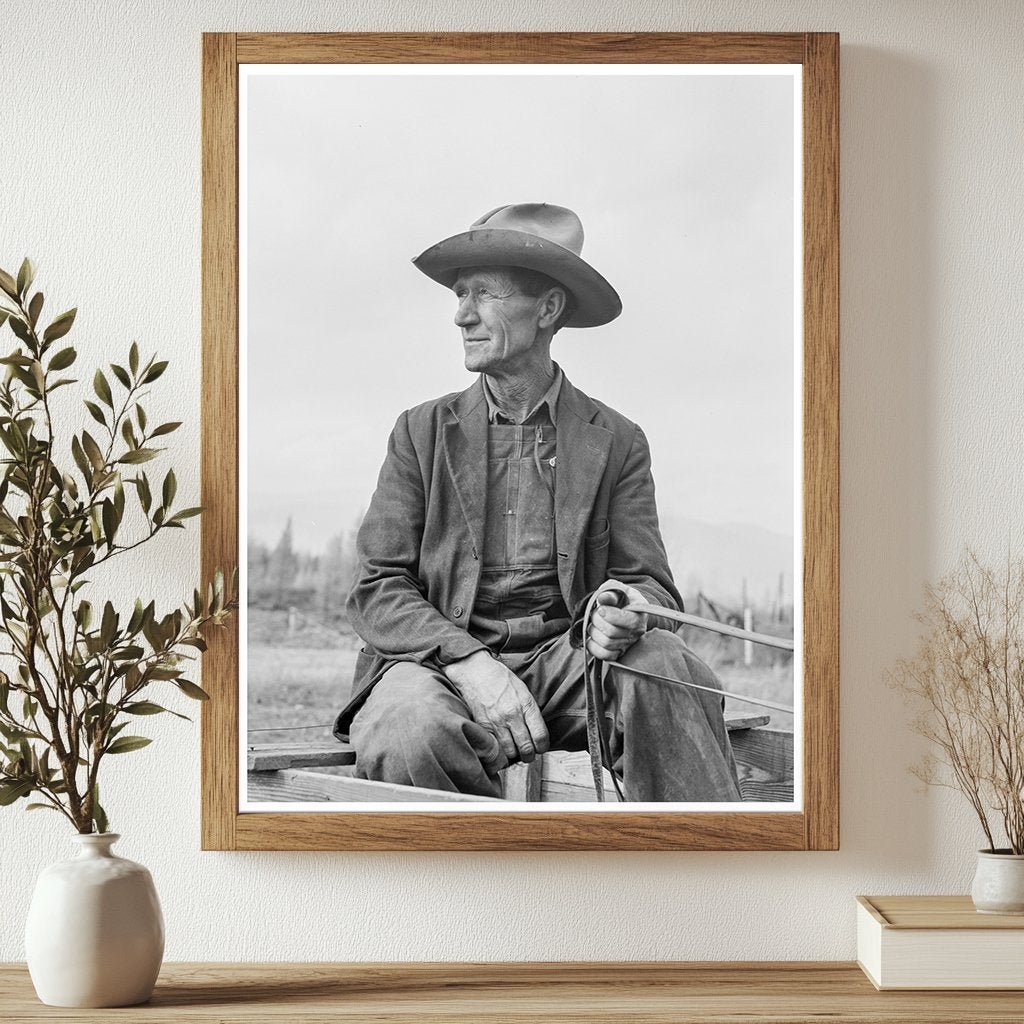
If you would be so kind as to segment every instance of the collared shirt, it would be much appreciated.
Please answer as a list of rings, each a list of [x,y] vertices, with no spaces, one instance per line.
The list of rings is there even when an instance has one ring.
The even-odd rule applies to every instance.
[[[523,425],[538,422],[545,422],[542,417],[546,414],[546,422],[554,425],[556,418],[557,403],[563,378],[563,373],[556,362],[554,379],[545,393],[522,422]],[[488,408],[488,419],[491,424],[500,423],[513,423],[514,421],[501,410],[490,389],[486,375],[482,375],[482,381],[483,389]]]
[[[569,628],[570,620],[559,585],[555,537],[554,482],[556,459],[555,421],[562,374],[558,371],[547,392],[521,424],[512,424],[496,405],[484,379],[484,390],[491,418],[488,433],[488,488],[483,561],[480,582],[468,630],[495,652],[526,651]]]

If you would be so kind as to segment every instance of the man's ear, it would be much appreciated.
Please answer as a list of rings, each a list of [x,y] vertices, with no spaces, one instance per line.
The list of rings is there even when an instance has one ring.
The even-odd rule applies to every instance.
[[[559,286],[548,290],[540,299],[540,314],[538,326],[542,328],[553,327],[565,311],[567,304],[567,293],[565,289]]]

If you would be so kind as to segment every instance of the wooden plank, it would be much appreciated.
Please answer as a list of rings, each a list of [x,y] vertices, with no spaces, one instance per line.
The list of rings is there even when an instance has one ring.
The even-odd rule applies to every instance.
[[[355,749],[349,744],[337,742],[311,744],[254,744],[249,746],[247,754],[247,767],[249,771],[263,771],[290,768],[306,768],[354,764],[356,759]],[[768,715],[740,715],[725,716],[727,729],[733,732],[766,726],[770,719]],[[519,778],[520,774],[524,780],[529,774],[525,765],[517,765],[502,774],[508,779],[507,772],[516,772],[516,782],[509,780],[508,785],[514,786],[517,792],[526,792]],[[531,783],[538,793],[537,797],[517,797],[517,799],[539,799],[539,777],[535,784]]]
[[[804,150],[804,361],[803,390],[804,578],[803,583],[804,655],[803,788],[806,811],[806,848],[831,851],[839,847],[839,48],[837,33],[808,33],[803,66]]]
[[[745,800],[763,802],[791,802],[793,798],[794,780],[793,733],[760,728],[729,733],[739,778],[741,794]]]
[[[204,34],[202,49],[202,284],[201,499],[201,572],[203,581],[209,581],[218,567],[229,573],[237,561],[237,356],[238,334],[237,303],[237,73],[234,34]],[[209,647],[202,660],[202,683],[213,699],[203,704],[201,716],[201,840],[203,849],[234,849],[234,823],[237,812],[238,754],[237,617],[225,629],[208,631]]]
[[[726,714],[724,717],[727,730],[731,733],[743,730],[763,727],[770,723],[770,715],[766,714]]]
[[[541,789],[541,799],[546,802],[564,802],[597,803],[589,754],[585,751],[579,752],[560,752],[549,752],[543,756],[543,777]],[[602,769],[605,797],[608,802],[616,802],[617,798],[610,774],[606,769]]]
[[[746,63],[800,63],[804,56],[804,33],[515,33],[239,33],[238,38],[238,61],[242,63],[693,63],[741,62]]]
[[[307,768],[355,764],[356,757],[354,749],[348,744],[335,743],[311,745],[271,745],[250,747],[247,754],[247,771],[269,771],[290,768]]]
[[[727,720],[741,778],[741,790],[746,800],[789,801],[792,797],[792,735],[760,729],[769,716],[734,716]],[[501,772],[504,800],[522,802],[595,802],[589,757],[587,752],[548,752],[529,765],[519,763]],[[311,745],[267,745],[249,748],[248,769],[250,773],[354,765],[356,753],[349,744],[334,743]],[[298,795],[288,796],[286,786],[279,780],[273,785],[275,801],[296,801],[314,798]],[[616,800],[610,774],[605,770],[605,793],[609,801]]]
[[[0,1004],[5,1024],[27,1024],[59,1020],[90,1024],[130,1021],[134,1024],[230,1024],[257,1021],[279,1024],[382,1024],[549,1024],[554,1021],[582,1024],[782,1024],[996,1024],[1021,1021],[1021,995],[1013,992],[877,992],[854,963],[616,963],[476,964],[455,963],[165,964],[150,1003],[129,1009],[61,1009],[42,1005],[34,995],[25,965],[0,965]]]
[[[542,800],[541,791],[543,765],[545,754],[528,764],[521,763],[509,766],[501,772],[503,798],[508,801],[527,802],[536,802]]]
[[[488,802],[500,804],[502,800],[359,779],[349,776],[293,769],[277,771],[257,771],[249,773],[247,779],[247,794],[250,802],[365,802]]]

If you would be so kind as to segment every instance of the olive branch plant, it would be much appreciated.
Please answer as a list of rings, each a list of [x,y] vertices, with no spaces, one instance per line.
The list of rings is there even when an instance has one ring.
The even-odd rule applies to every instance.
[[[934,585],[925,586],[925,609],[914,617],[925,629],[913,658],[899,660],[890,679],[920,710],[911,727],[938,746],[938,755],[930,754],[910,770],[924,783],[959,790],[968,800],[981,824],[990,852],[997,852],[996,838],[1002,831],[1013,854],[1024,854],[1024,560],[1008,558],[1003,569],[993,569],[968,550],[958,566]]]
[[[83,399],[85,409],[98,426],[62,436],[52,411],[51,395],[78,380],[64,375],[78,360],[74,347],[56,344],[72,330],[77,310],[63,312],[42,329],[43,292],[31,291],[36,270],[26,258],[16,276],[0,269],[0,324],[12,329],[17,346],[0,360],[5,372],[0,387],[0,670],[0,707],[0,807],[36,796],[29,809],[50,808],[63,814],[80,833],[108,831],[108,820],[99,798],[99,770],[106,757],[141,749],[152,740],[124,732],[134,718],[165,713],[187,718],[147,697],[159,686],[172,687],[196,701],[209,697],[185,672],[207,646],[201,632],[207,625],[223,625],[235,606],[235,579],[227,589],[222,573],[180,607],[160,617],[152,601],[136,600],[131,612],[120,613],[111,601],[89,602],[90,573],[202,512],[198,507],[175,508],[176,477],[168,468],[157,494],[143,466],[164,451],[153,443],[177,429],[181,422],[149,423],[141,401],[169,364],[154,357],[144,360],[133,341],[124,364],[109,364],[110,375],[97,368],[91,383],[96,398]]]

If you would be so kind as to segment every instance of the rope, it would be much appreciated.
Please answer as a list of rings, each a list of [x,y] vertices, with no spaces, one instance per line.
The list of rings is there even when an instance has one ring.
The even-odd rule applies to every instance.
[[[321,725],[311,725],[288,727],[248,728],[248,733],[258,733],[288,731],[295,731],[326,728],[333,728],[333,722]]]

